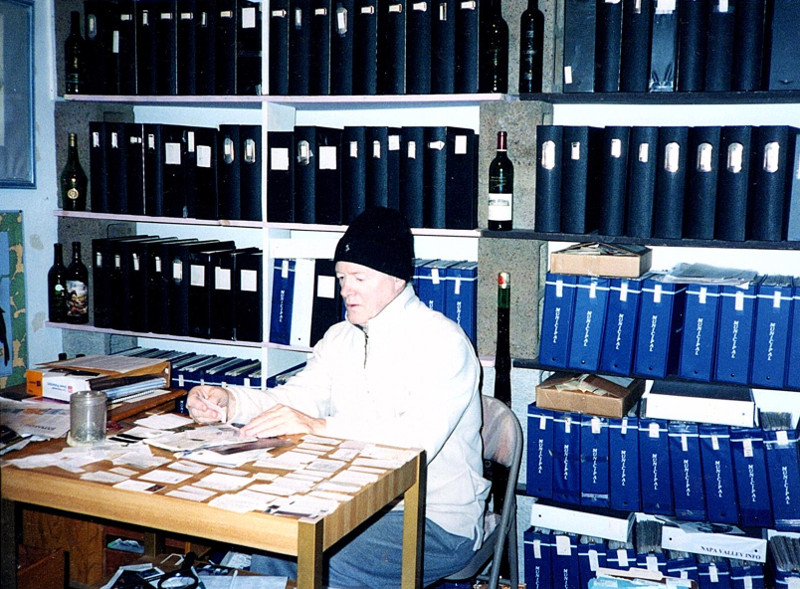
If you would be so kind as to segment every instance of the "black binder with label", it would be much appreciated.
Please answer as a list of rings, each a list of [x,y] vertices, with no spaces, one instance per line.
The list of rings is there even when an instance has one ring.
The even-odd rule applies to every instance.
[[[406,42],[405,85],[405,94],[427,94],[431,92],[431,64],[433,11],[436,5],[435,0],[407,0],[406,38],[412,42]]]
[[[752,126],[727,126],[722,128],[720,136],[717,199],[715,223],[715,238],[720,240],[741,241],[746,240],[747,214],[747,204],[750,181],[751,143]]]
[[[217,166],[218,158],[218,131],[214,128],[197,127],[191,130],[194,147],[193,156],[191,148],[192,141],[190,141],[189,158],[189,165],[193,168],[194,186],[198,188],[194,195],[194,215],[189,211],[188,216],[193,216],[199,219],[219,219],[218,212]]]
[[[647,92],[649,76],[649,59],[651,43],[653,8],[652,4],[653,0],[623,0],[623,24],[621,57],[620,90],[624,92]]]
[[[559,125],[538,125],[536,129],[536,182],[535,215],[535,231],[546,233],[556,233],[561,231],[561,199],[563,144],[563,127]]]
[[[768,86],[768,90],[800,90],[800,46],[797,42],[797,33],[800,28],[800,4],[795,0],[772,0],[768,4],[768,27],[769,49]]]
[[[238,20],[237,0],[216,0],[216,35],[215,39],[216,45],[216,95],[231,95],[236,94],[237,44],[236,39]]]
[[[140,123],[125,123],[125,131],[127,146],[126,164],[127,170],[127,213],[133,215],[143,215],[145,211],[145,147],[144,126]]]
[[[115,241],[141,239],[149,236],[122,236],[110,238],[98,238],[92,240],[92,284],[93,326],[98,327],[111,327],[111,315],[114,302],[114,295],[116,291],[112,290],[111,274],[114,263],[114,257],[112,250],[111,243]]]
[[[355,0],[333,0],[331,8],[330,53],[330,95],[353,95],[353,71],[355,20]]]
[[[631,129],[629,144],[628,180],[628,190],[626,216],[626,235],[631,237],[650,238],[653,234],[653,213],[659,128],[654,126],[636,126]]]
[[[335,274],[334,260],[316,259],[314,267],[314,289],[312,307],[312,313],[310,337],[310,346],[315,345],[322,337],[330,326],[340,321],[342,317],[342,302]]]
[[[382,206],[392,208],[399,208],[399,175],[400,133],[399,129],[380,126],[371,126],[366,128],[366,146],[367,150],[366,167],[366,187],[367,207],[374,206]]]
[[[105,159],[107,175],[108,212],[118,214],[128,214],[127,147],[127,123],[105,122],[106,138]]]
[[[196,0],[197,6],[196,54],[195,59],[196,81],[196,93],[202,95],[216,95],[216,13],[216,0]]]
[[[289,95],[308,95],[310,87],[310,69],[313,38],[311,37],[312,5],[311,0],[290,0],[289,51]]]
[[[652,27],[650,57],[650,72],[648,86],[649,92],[671,92],[676,90],[677,51],[677,25],[678,21],[677,12],[674,0],[654,0],[654,11]]]
[[[94,212],[101,212],[106,213],[110,212],[109,194],[107,187],[108,169],[106,163],[106,123],[101,121],[94,121],[89,123],[89,184],[90,210]]]
[[[685,0],[678,4],[678,43],[677,86],[679,91],[700,91],[704,90],[705,78],[706,44],[708,33],[709,0]]]
[[[748,91],[759,90],[763,88],[762,77],[762,64],[764,56],[764,35],[766,0],[739,0],[736,5],[734,29],[733,60],[731,89],[735,91]]]
[[[584,126],[564,126],[562,136],[562,162],[561,231],[576,234],[588,233],[597,228],[599,200],[598,189],[598,169],[599,163],[598,154],[594,147],[599,144],[601,129]]]
[[[594,88],[595,56],[596,10],[596,3],[592,1],[580,0],[565,0],[564,9],[563,80],[563,92],[593,92]]]
[[[263,221],[262,206],[262,131],[261,125],[239,125],[240,189],[240,216],[241,220],[258,221]]]
[[[719,165],[720,127],[710,126],[697,126],[689,129],[689,138],[687,160],[687,173],[683,217],[683,236],[695,239],[713,239],[715,231],[715,222]]]
[[[294,158],[294,223],[315,223],[316,165],[317,126],[296,126],[294,130],[294,145],[292,157]]]
[[[353,67],[353,93],[359,95],[377,95],[378,85],[378,0],[355,0]]]
[[[294,221],[294,133],[290,131],[273,131],[267,133],[267,221],[275,223],[290,223]]]
[[[290,27],[292,23],[290,5],[290,0],[275,0],[270,3],[269,26],[269,94],[274,95],[289,95]]]
[[[341,143],[341,161],[342,224],[349,225],[366,207],[366,171],[368,152],[367,154],[366,128],[362,126],[347,126],[342,130]]]
[[[425,128],[418,126],[405,126],[400,129],[401,143],[399,155],[400,159],[400,169],[399,180],[400,184],[399,197],[399,209],[407,219],[410,226],[419,228],[424,226],[424,204],[426,199],[425,186]]]
[[[144,154],[145,214],[150,217],[164,216],[163,195],[163,184],[162,167],[163,157],[162,124],[143,124],[144,140]]]
[[[117,92],[115,62],[113,50],[116,31],[117,14],[119,9],[116,3],[97,0],[84,0],[84,17],[86,78],[89,83],[90,94],[113,94]]]
[[[211,338],[211,326],[213,309],[212,304],[212,295],[215,285],[216,271],[220,258],[233,249],[218,248],[209,250],[191,250],[188,257],[189,276],[188,297],[188,304],[186,310],[188,317],[189,336],[207,339]]]
[[[169,294],[171,271],[168,260],[170,249],[179,245],[200,243],[194,237],[185,239],[169,239],[156,241],[146,244],[145,262],[146,268],[146,312],[142,330],[157,333],[169,333],[171,310],[169,304]]]
[[[600,212],[599,231],[600,235],[619,236],[625,235],[625,218],[629,149],[630,128],[623,126],[608,126],[603,129],[602,142],[602,169],[600,191]]]
[[[730,91],[732,86],[732,77],[735,21],[735,12],[737,4],[735,0],[711,0],[711,6],[708,18],[708,27],[706,33],[708,37],[705,65],[705,91]]]
[[[236,332],[237,316],[239,312],[237,308],[235,280],[238,269],[240,257],[252,253],[261,253],[256,247],[224,251],[213,258],[213,282],[210,286],[209,301],[209,336],[214,339],[233,340]],[[255,321],[256,317],[250,317],[249,321]]]
[[[340,146],[342,130],[323,127],[317,127],[315,154],[316,175],[314,201],[314,218],[316,223],[334,225],[342,224],[341,164],[341,153]]]
[[[679,239],[683,236],[683,207],[686,178],[688,143],[688,127],[675,126],[677,127],[662,127],[659,130],[657,162],[653,212],[653,235],[657,237]]]
[[[455,40],[456,30],[455,26],[456,0],[432,0],[431,7],[432,12],[431,17],[431,93],[438,94],[447,94],[455,92]]]
[[[156,31],[158,19],[157,12],[157,3],[150,0],[135,0],[136,28],[137,74],[137,95],[157,95],[157,73],[158,47],[156,37]]]
[[[157,62],[156,67],[157,93],[163,95],[176,95],[178,91],[178,68],[177,21],[178,17],[177,10],[177,0],[159,0],[156,4],[156,28],[155,35],[157,47]]]
[[[264,257],[263,252],[256,250],[246,250],[235,257],[236,265],[233,280],[234,302],[235,313],[234,324],[234,339],[241,341],[248,341],[261,342],[263,338],[263,291],[262,282]]]
[[[110,328],[121,330],[132,330],[132,317],[133,313],[130,296],[131,286],[139,275],[134,273],[133,263],[134,259],[132,253],[135,247],[145,241],[152,241],[161,238],[149,236],[143,236],[138,239],[124,240],[110,240],[108,252],[109,269],[107,273],[109,289],[112,294],[110,302]],[[137,266],[136,271],[142,269]]]
[[[241,174],[242,162],[240,125],[232,124],[219,125],[217,153],[218,207],[219,219],[238,220],[242,219]]]
[[[455,24],[454,89],[456,93],[478,93],[479,75],[479,39],[480,17],[478,0],[464,0],[455,2]]]
[[[179,0],[177,10],[177,95],[197,95],[196,74],[196,66],[198,18],[197,0]]]
[[[114,62],[114,92],[123,95],[134,95],[138,92],[136,87],[137,77],[136,28],[135,0],[119,0],[118,9],[115,14],[116,22],[116,39],[112,46],[112,58]]]
[[[331,27],[332,9],[331,0],[312,0],[311,25],[311,37],[314,50],[310,51],[309,78],[309,95],[330,95],[331,71]]]
[[[426,127],[424,133],[425,138],[424,153],[425,161],[424,166],[425,190],[423,222],[425,227],[455,229],[474,229],[477,225],[477,165],[476,154],[477,148],[475,134],[471,129],[452,127]]]
[[[594,91],[599,92],[615,92],[620,90],[620,83],[622,38],[623,7],[622,0],[599,0],[596,5],[597,14],[596,19],[595,76]]]
[[[185,132],[185,127],[176,125],[161,125],[162,153],[161,169],[162,179],[162,212],[163,216],[180,218],[185,217],[186,197],[186,191],[185,180],[187,164],[187,146]]]
[[[378,93],[400,95],[405,93],[406,35],[407,5],[406,0],[387,0],[378,4]],[[416,42],[415,38],[412,42]]]
[[[127,297],[128,301],[129,317],[126,329],[138,332],[145,332],[150,331],[149,298],[150,267],[148,263],[152,251],[168,243],[178,241],[175,237],[168,237],[149,240],[136,240],[129,242],[127,249],[127,275],[123,283],[127,289],[121,292],[122,298]]]
[[[262,7],[260,0],[238,0],[237,6],[238,14],[236,36],[236,80],[235,93],[239,95],[257,95],[261,94],[262,77],[261,73],[262,55],[261,49]]]

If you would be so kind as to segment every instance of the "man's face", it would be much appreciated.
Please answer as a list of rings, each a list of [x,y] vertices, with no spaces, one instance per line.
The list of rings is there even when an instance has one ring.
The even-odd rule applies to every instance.
[[[349,262],[339,261],[336,265],[336,274],[340,289],[347,311],[347,319],[352,323],[363,327],[370,319],[374,317],[405,288],[405,281],[365,266]]]

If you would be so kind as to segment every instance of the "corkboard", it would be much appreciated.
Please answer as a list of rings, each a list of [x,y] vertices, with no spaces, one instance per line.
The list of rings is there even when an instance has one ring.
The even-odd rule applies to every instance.
[[[0,388],[23,383],[25,378],[25,368],[27,363],[26,310],[23,255],[23,231],[21,211],[0,211]]]

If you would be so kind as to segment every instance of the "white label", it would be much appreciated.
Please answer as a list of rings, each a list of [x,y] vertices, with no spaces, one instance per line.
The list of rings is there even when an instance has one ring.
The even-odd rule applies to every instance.
[[[119,54],[120,52],[119,41],[119,32],[118,30],[114,30],[112,36],[112,53],[115,54]]]
[[[140,255],[137,253],[133,253],[132,256],[132,260],[133,270],[137,272],[140,271]]]
[[[412,10],[424,12],[427,12],[428,8],[428,6],[427,2],[416,2],[412,4]]]
[[[572,84],[573,80],[572,75],[572,67],[568,65],[564,67],[564,83],[567,84]]]
[[[374,14],[376,9],[372,6],[362,6],[360,10],[361,14]]]
[[[205,270],[204,266],[200,265],[190,265],[190,286],[197,286],[201,287],[205,286]]]
[[[348,13],[347,9],[342,7],[338,7],[336,11],[335,19],[336,27],[336,32],[341,36],[345,36],[348,30],[347,19]]]
[[[314,15],[317,16],[326,16],[328,12],[327,9],[323,7],[324,8],[316,8],[314,11]]]
[[[195,131],[187,131],[187,149],[189,153],[195,152]]]
[[[402,4],[391,4],[393,5],[389,5],[388,12],[391,13],[402,13]]]
[[[338,167],[337,154],[338,150],[337,146],[319,146],[319,170],[336,170]]]
[[[744,148],[741,143],[733,143],[728,146],[727,161],[727,170],[732,173],[741,173],[742,167]]]
[[[555,153],[556,146],[554,141],[549,140],[542,143],[541,158],[541,167],[547,170],[551,170],[555,168],[556,160],[556,151]]]
[[[172,276],[174,280],[178,282],[182,282],[183,278],[183,271],[182,273],[183,268],[182,263],[178,260],[174,260],[172,266]]]
[[[317,297],[322,298],[331,299],[335,298],[336,280],[334,276],[321,276],[318,277],[317,284]]]
[[[445,143],[442,141],[433,141],[428,143],[428,148],[431,149],[439,151],[443,150],[445,147]]]
[[[774,173],[778,171],[779,165],[780,145],[776,142],[771,142],[764,146],[764,154],[762,167],[765,172]]]
[[[221,290],[230,291],[232,287],[231,270],[227,268],[215,267],[215,290]]]
[[[580,160],[581,154],[581,143],[577,141],[571,142],[570,151],[570,159],[574,161]]]
[[[649,143],[641,143],[639,146],[638,155],[638,159],[640,163],[647,163],[649,160]]]
[[[711,172],[713,169],[713,146],[708,143],[702,143],[698,148],[696,165],[696,169],[701,172]]]
[[[612,158],[619,159],[622,154],[622,143],[621,139],[617,138],[613,138],[610,145],[610,154]]]
[[[197,167],[210,169],[212,166],[212,151],[210,146],[206,145],[197,145]]]
[[[270,150],[270,169],[274,170],[283,171],[289,170],[290,159],[289,154],[289,149],[285,147],[272,147]]]
[[[354,159],[358,158],[358,142],[356,141],[350,141],[349,144],[349,157],[354,158]]]
[[[389,151],[400,151],[400,134],[393,134],[388,136],[387,147]]]
[[[376,159],[380,159],[381,155],[381,146],[380,141],[375,140],[377,141],[373,141],[372,150],[372,157]]]
[[[568,556],[571,554],[570,545],[570,540],[568,536],[558,535],[556,538],[556,546],[557,554],[561,556]]]
[[[160,256],[155,256],[154,259],[154,264],[155,270],[158,274],[162,273],[162,264]]]
[[[467,136],[463,135],[456,135],[455,140],[454,151],[456,155],[462,155],[467,153]]]
[[[648,436],[651,438],[659,438],[660,436],[660,431],[658,423],[650,423],[648,426]]]
[[[290,263],[288,259],[284,259],[281,263],[281,278],[284,279],[288,278],[290,267]]]
[[[407,153],[406,155],[407,159],[416,159],[416,142],[414,141],[409,141],[407,144]]]
[[[165,163],[167,165],[181,165],[181,147],[180,143],[167,142],[164,147]]]
[[[240,270],[240,290],[246,292],[258,292],[258,272],[255,270]]]
[[[680,150],[680,145],[676,142],[670,142],[665,146],[664,161],[663,163],[665,172],[674,173],[678,172],[680,168],[679,164]]]
[[[512,221],[512,206],[513,194],[499,193],[489,193],[488,210],[488,219],[494,221]]]

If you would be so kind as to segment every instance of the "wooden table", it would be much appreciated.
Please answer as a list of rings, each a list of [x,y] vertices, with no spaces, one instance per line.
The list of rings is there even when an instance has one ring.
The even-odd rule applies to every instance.
[[[425,453],[417,450],[412,458],[396,469],[387,471],[375,482],[363,487],[331,514],[314,518],[299,518],[275,515],[260,512],[238,513],[187,500],[167,496],[162,493],[149,494],[117,489],[110,485],[80,480],[79,475],[54,467],[25,470],[9,465],[2,469],[3,528],[15,525],[14,503],[36,505],[164,531],[235,544],[297,557],[298,563],[298,588],[321,588],[323,553],[358,525],[400,497],[404,497],[404,519],[402,588],[421,587],[422,547],[420,536],[424,529]],[[32,445],[20,451],[8,454],[4,458],[15,458],[34,453],[56,452],[66,445],[63,439]],[[15,576],[15,545],[3,542],[3,585]],[[109,462],[88,465],[87,470],[109,469]]]

